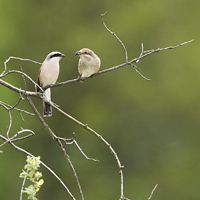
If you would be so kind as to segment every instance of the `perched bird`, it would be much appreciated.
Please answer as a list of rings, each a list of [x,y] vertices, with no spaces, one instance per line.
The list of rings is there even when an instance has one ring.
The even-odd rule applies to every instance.
[[[37,82],[39,86],[44,87],[51,84],[55,84],[59,75],[59,62],[62,57],[65,57],[65,55],[59,52],[55,51],[48,54],[46,58],[42,64],[40,68]],[[43,105],[43,116],[46,117],[50,117],[52,114],[52,109],[50,105],[48,103],[44,102]],[[43,96],[46,100],[51,101],[51,89],[49,88],[45,90]],[[36,86],[36,91],[38,92],[40,91],[39,87]]]
[[[80,57],[78,65],[78,71],[80,75],[81,80],[84,81],[85,81],[84,78],[87,78],[94,74],[98,72],[100,68],[101,62],[100,58],[91,50],[87,48],[84,48],[79,51],[77,51],[75,55],[79,55]]]

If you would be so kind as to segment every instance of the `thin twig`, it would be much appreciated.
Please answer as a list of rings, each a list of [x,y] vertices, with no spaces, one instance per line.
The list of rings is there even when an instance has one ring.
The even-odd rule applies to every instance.
[[[21,189],[20,194],[20,200],[22,200],[22,197],[25,183],[27,176],[25,176],[23,180]],[[28,173],[28,167],[26,172]]]
[[[135,58],[130,61],[129,62],[129,63],[138,62],[138,60],[139,60],[154,53],[161,52],[159,51],[174,49],[184,45],[190,43],[194,41],[194,39],[192,39],[192,40],[181,43],[181,42],[177,45],[176,46],[172,46],[161,48],[154,49],[146,51],[144,52],[148,52],[141,55],[137,58]]]
[[[137,66],[131,63],[132,64],[130,64],[137,73],[143,78],[148,81],[152,80],[147,78],[139,72],[136,68],[137,68]]]
[[[152,198],[153,194],[156,189],[158,185],[159,184],[156,184],[151,193],[148,199],[146,200],[150,200]]]
[[[58,139],[63,141],[67,144],[73,144],[73,142],[75,138],[75,134],[73,131],[73,137],[71,138],[67,138],[59,137],[57,136]]]
[[[142,42],[141,45],[142,50],[139,57],[141,57],[144,51],[144,47]],[[137,64],[139,62],[139,58],[136,62]]]
[[[99,160],[91,158],[88,157],[83,151],[78,144],[75,139],[73,141],[81,153],[87,160],[91,160],[97,162],[99,162]]]
[[[8,111],[9,115],[9,124],[8,129],[6,134],[8,139],[9,139],[9,135],[12,124],[12,116],[10,111]]]
[[[119,41],[122,46],[124,50],[125,56],[125,60],[127,64],[128,61],[128,55],[125,45],[123,43],[116,34],[109,29],[106,25],[104,21],[104,18],[103,18],[107,13],[106,11],[103,15],[102,13],[101,16],[102,22],[104,26],[108,32],[115,36],[115,38]]]
[[[23,61],[27,61],[32,62],[36,64],[40,64],[41,66],[41,63],[28,59],[21,58],[17,57],[10,56],[4,63],[4,70],[0,76],[1,78],[7,70],[7,64],[11,59],[15,59]]]
[[[7,139],[4,143],[3,142],[0,146],[1,147],[7,143],[9,142],[13,142],[25,139],[27,139],[27,138],[32,136],[36,134],[31,130],[27,129],[22,129],[22,130],[18,132],[13,136],[11,138],[7,138]],[[17,138],[16,137],[20,134],[25,132],[29,132],[31,133],[27,135],[19,138]],[[17,139],[13,139],[15,138],[16,138]]]
[[[4,107],[6,110],[10,110],[11,108],[20,112],[21,114],[22,112],[30,115],[36,115],[33,113],[29,112],[25,110],[20,109],[12,106],[4,102],[0,101],[0,105]]]
[[[57,139],[58,139],[65,142],[67,145],[75,144],[76,146],[84,157],[88,160],[96,161],[100,161],[92,158],[89,158],[83,151],[80,147],[75,139],[75,132],[73,132],[73,137],[69,139],[60,137],[57,137]]]
[[[65,157],[69,163],[70,166],[73,172],[78,185],[80,194],[81,194],[81,199],[84,200],[84,198],[81,186],[79,180],[78,176],[77,175],[76,171],[71,161],[69,156],[66,157],[66,154]]]
[[[41,116],[34,104],[29,96],[25,96],[27,99],[31,107],[42,124],[45,128],[47,131],[48,129],[48,132],[53,139],[57,141],[59,141],[56,139],[58,139],[56,135],[54,133],[49,127],[48,125]]]
[[[27,90],[27,86],[26,81],[24,74],[22,74],[22,77],[24,81],[25,90]],[[20,66],[21,71],[23,72],[22,63],[22,61],[19,66]]]
[[[35,82],[32,78],[22,71],[14,70],[9,70],[9,71],[5,73],[2,77],[4,77],[8,75],[9,74],[13,73],[17,73],[22,75],[22,77],[25,77],[27,78],[36,86],[42,91],[43,91],[42,87]],[[23,78],[24,82],[24,85],[26,85],[26,82],[24,78]],[[25,90],[26,92],[26,87]]]
[[[19,106],[19,104],[22,99],[21,93],[20,96],[16,104],[12,106],[7,110],[10,111],[16,107],[18,104]]]

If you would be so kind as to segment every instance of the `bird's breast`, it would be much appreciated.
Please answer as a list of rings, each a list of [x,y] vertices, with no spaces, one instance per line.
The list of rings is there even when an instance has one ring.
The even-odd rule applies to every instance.
[[[48,63],[44,65],[43,65],[41,69],[40,76],[40,82],[42,86],[43,84],[43,88],[44,87],[50,84],[54,84],[57,80],[59,73],[59,64],[52,63]]]

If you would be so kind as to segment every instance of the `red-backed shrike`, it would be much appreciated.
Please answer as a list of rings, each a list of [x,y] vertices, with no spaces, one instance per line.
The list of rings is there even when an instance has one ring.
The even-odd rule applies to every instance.
[[[87,78],[96,73],[99,71],[101,65],[101,61],[99,57],[91,50],[87,48],[84,48],[79,51],[77,51],[75,55],[79,55],[80,57],[78,65],[78,71],[80,75],[80,77],[84,82],[84,78]]]
[[[39,71],[38,80],[37,82],[39,86],[44,87],[51,84],[55,84],[59,75],[59,62],[62,57],[65,57],[65,55],[59,52],[55,51],[48,54],[46,58],[42,64]],[[43,105],[43,115],[44,117],[48,117],[52,115],[52,109],[50,105],[46,102],[44,102]],[[45,90],[43,96],[47,101],[51,101],[51,89],[49,88]],[[36,91],[39,92],[39,87],[36,87]]]

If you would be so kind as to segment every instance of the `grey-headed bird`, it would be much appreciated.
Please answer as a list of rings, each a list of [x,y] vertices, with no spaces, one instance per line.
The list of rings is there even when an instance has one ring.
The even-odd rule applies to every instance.
[[[44,87],[51,84],[55,84],[59,75],[60,68],[59,66],[59,62],[62,57],[65,57],[65,55],[57,51],[56,51],[48,54],[46,58],[42,64],[40,68],[37,82],[39,86]],[[46,102],[44,102],[43,105],[43,116],[46,117],[50,117],[52,114],[52,109],[50,105]],[[43,96],[47,101],[51,101],[51,89],[49,88],[45,90]],[[40,91],[39,87],[36,87],[36,91],[38,92]]]
[[[81,80],[84,81],[85,81],[84,78],[87,78],[91,76],[99,71],[101,65],[101,61],[99,57],[91,50],[87,48],[84,48],[79,51],[77,51],[75,55],[79,55],[80,57],[78,65],[78,71],[80,75]]]

